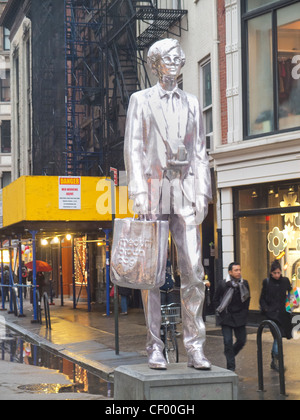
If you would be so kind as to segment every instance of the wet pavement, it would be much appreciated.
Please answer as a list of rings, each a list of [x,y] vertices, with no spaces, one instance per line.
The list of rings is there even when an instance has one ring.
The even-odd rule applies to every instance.
[[[107,400],[106,396],[90,393],[87,391],[83,392],[84,385],[76,385],[66,376],[57,371],[53,370],[25,364],[14,364],[10,362],[0,361],[0,401],[39,400]]]
[[[113,397],[113,384],[104,380],[99,377],[94,375],[75,363],[59,356],[26,339],[18,333],[2,327],[0,330],[0,400],[15,399],[34,399],[33,396],[39,395],[41,400],[46,395],[50,399],[66,400],[67,399],[94,399],[98,400],[109,399]]]
[[[77,309],[73,310],[71,302],[66,302],[64,307],[60,307],[60,300],[55,300],[56,305],[50,307],[52,323],[52,331],[46,330],[45,325],[32,324],[32,306],[26,301],[24,307],[25,318],[17,318],[12,314],[5,312],[0,312],[0,341],[1,339],[1,324],[15,331],[26,340],[38,344],[40,348],[45,349],[53,355],[59,356],[60,360],[66,360],[78,366],[90,374],[102,379],[107,384],[112,383],[114,370],[118,366],[142,363],[147,363],[145,348],[146,329],[143,311],[138,309],[129,309],[129,315],[119,319],[120,355],[115,355],[115,327],[113,314],[109,317],[105,317],[105,307],[93,307],[91,313],[87,312],[86,304],[79,304]],[[239,400],[300,400],[300,360],[299,356],[300,346],[300,340],[284,341],[286,389],[288,396],[280,396],[279,387],[279,374],[270,370],[272,339],[271,334],[266,331],[263,335],[264,370],[265,393],[257,392],[258,384],[257,363],[256,328],[248,327],[248,343],[237,359],[237,374],[239,378]],[[206,354],[213,364],[226,369],[226,363],[223,351],[223,340],[220,328],[215,326],[214,317],[208,317],[206,324],[207,328]],[[178,338],[179,345],[180,363],[187,360],[181,337]],[[113,391],[109,393],[106,388],[101,398],[111,398]],[[2,369],[0,364],[0,382],[2,382]]]

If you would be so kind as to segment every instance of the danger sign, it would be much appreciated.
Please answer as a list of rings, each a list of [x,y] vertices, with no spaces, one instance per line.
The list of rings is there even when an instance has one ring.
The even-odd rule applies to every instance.
[[[81,177],[59,177],[59,210],[81,210]]]

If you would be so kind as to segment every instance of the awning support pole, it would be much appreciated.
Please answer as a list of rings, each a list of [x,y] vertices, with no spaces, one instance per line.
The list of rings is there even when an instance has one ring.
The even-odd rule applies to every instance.
[[[4,283],[4,263],[3,259],[4,259],[3,241],[0,242],[1,246],[1,284],[3,287]],[[5,288],[2,288],[2,309],[4,312],[5,308],[5,303],[6,293]]]
[[[38,232],[39,231],[29,231],[32,236],[32,248],[33,268],[33,304],[34,318],[32,322],[33,323],[38,323],[37,304],[36,294],[37,286],[37,280],[36,261],[36,236]]]
[[[76,286],[75,279],[75,251],[74,249],[75,245],[75,241],[73,235],[72,237],[72,273],[73,291],[73,309],[75,309],[77,308],[76,299]]]
[[[22,238],[20,234],[18,237],[19,243],[18,242],[19,261],[19,292],[20,306],[20,310],[19,317],[24,317],[23,308],[23,287],[22,268]]]
[[[89,266],[90,268],[89,261],[89,256],[90,258],[89,251],[89,244],[87,243],[88,239],[88,235],[86,233],[86,267],[85,267],[87,278],[87,288],[88,306],[88,312],[90,312],[92,311],[91,304],[91,293],[90,276],[90,271]]]
[[[12,241],[10,236],[9,241],[9,287],[10,298],[9,303],[9,309],[8,313],[11,314],[13,314],[14,313],[13,308],[13,294],[12,289],[14,285],[13,275],[12,262]]]
[[[106,316],[110,316],[110,252],[109,237],[111,230],[112,229],[106,229],[104,230],[103,230],[106,236]]]
[[[61,292],[61,305],[63,308],[64,304],[64,298],[63,283],[62,266],[62,243],[60,239],[59,241],[58,250],[59,268],[59,281]]]

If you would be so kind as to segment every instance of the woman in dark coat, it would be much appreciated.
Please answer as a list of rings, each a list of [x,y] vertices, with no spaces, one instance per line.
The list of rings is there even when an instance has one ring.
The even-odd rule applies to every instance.
[[[276,260],[271,264],[270,277],[264,280],[260,300],[260,304],[261,310],[268,320],[274,321],[278,325],[283,338],[292,339],[292,315],[286,311],[286,299],[288,295],[292,290],[291,284],[288,278],[282,276],[282,269],[278,260]],[[277,370],[278,368],[278,343],[275,337],[272,352],[272,359],[271,368]]]

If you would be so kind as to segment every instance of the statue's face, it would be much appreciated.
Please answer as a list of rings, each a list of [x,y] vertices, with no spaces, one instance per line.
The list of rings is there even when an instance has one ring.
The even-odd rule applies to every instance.
[[[161,79],[164,76],[176,77],[176,78],[180,75],[182,67],[182,63],[181,52],[179,47],[177,47],[168,52],[167,54],[161,57],[158,67],[158,72]]]

